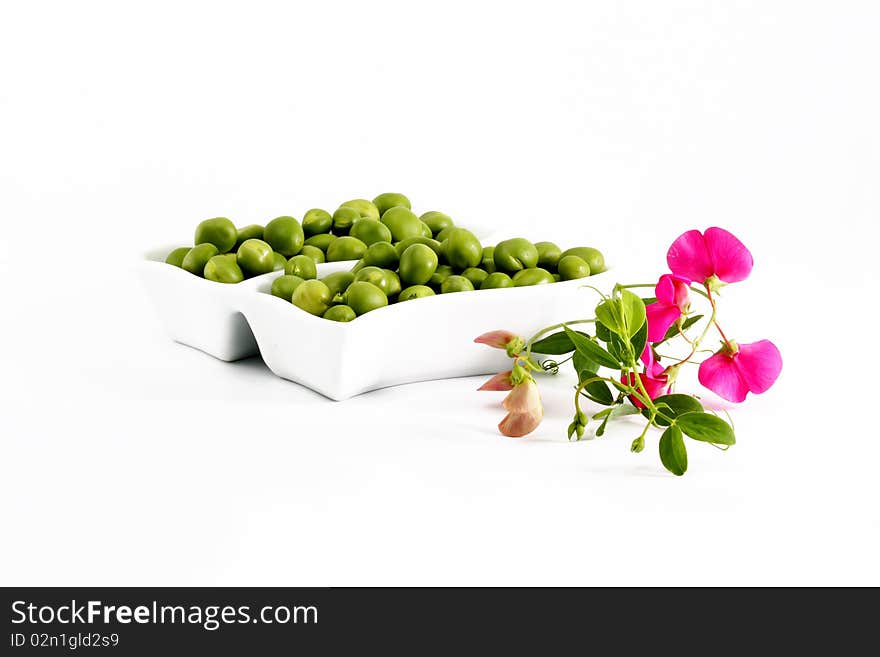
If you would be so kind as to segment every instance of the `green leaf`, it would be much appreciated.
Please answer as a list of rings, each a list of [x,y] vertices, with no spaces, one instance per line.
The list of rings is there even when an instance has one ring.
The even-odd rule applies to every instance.
[[[604,381],[593,381],[585,386],[582,393],[591,400],[602,405],[609,406],[614,403],[614,396]]]
[[[550,355],[559,355],[566,354],[575,350],[575,348],[571,340],[564,331],[560,331],[551,335],[532,344],[532,351],[536,353]],[[582,336],[588,334],[578,331]]]
[[[703,408],[700,402],[694,396],[683,394],[670,394],[657,397],[654,401],[655,405],[664,404],[668,409],[663,411],[665,415],[675,418],[689,412],[695,412],[699,413],[703,412]],[[669,426],[669,422],[658,416],[656,419],[656,423],[661,426]],[[650,417],[650,413],[646,408],[641,413],[646,417]]]
[[[633,352],[636,358],[640,356],[644,350],[647,343],[647,337],[648,327],[647,322],[644,322],[642,326],[631,339],[631,343],[633,348]]]
[[[620,336],[630,340],[642,327],[646,322],[646,311],[645,304],[639,296],[628,290],[622,290],[620,300],[623,332]]]
[[[618,299],[606,299],[597,306],[595,312],[598,323],[605,327],[612,333],[620,334],[623,329],[620,305]]]
[[[677,476],[683,475],[687,469],[687,454],[681,431],[677,426],[670,426],[664,432],[661,437],[659,444],[659,452],[661,461],[668,471]]]
[[[642,298],[643,302],[646,306],[657,302],[657,298],[655,297],[650,297],[648,298]]]
[[[727,422],[712,414],[703,412],[686,412],[676,418],[676,422],[683,432],[691,438],[700,441],[723,445],[735,445],[735,436],[733,430]]]
[[[607,343],[607,349],[611,355],[622,363],[627,362],[629,357],[626,348],[625,343],[615,334],[610,334],[610,337]]]
[[[596,319],[610,331],[616,334],[625,340],[630,340],[646,322],[645,304],[639,296],[627,290],[621,290],[619,298],[606,299],[596,307]]]
[[[596,330],[596,337],[601,341],[607,343],[610,341],[612,335],[608,328],[600,322],[597,322],[595,326]]]
[[[688,318],[681,324],[681,331],[684,332],[698,322],[704,315],[696,315]],[[678,335],[679,332],[675,322],[667,331],[664,337],[660,342],[664,342]]]
[[[574,345],[578,353],[587,359],[606,367],[613,369],[620,369],[621,366],[619,361],[613,357],[607,351],[587,337],[571,330],[566,326],[564,330]]]
[[[572,361],[575,371],[578,376],[578,381],[582,381],[596,375],[599,368],[598,364],[582,355],[580,352],[575,351]]]
[[[607,408],[598,412],[592,416],[592,420],[598,420],[606,417],[613,413],[614,408]]]

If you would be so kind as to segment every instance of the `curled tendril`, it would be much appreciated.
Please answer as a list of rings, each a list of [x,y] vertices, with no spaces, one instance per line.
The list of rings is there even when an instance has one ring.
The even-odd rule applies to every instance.
[[[544,372],[550,373],[552,375],[558,374],[559,368],[559,363],[551,359],[548,359],[540,363]]]

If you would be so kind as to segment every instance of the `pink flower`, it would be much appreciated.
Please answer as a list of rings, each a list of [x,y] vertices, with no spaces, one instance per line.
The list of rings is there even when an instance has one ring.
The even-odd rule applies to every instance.
[[[510,377],[512,372],[510,370],[494,375],[477,390],[484,391],[508,391],[514,389],[510,379]]]
[[[738,403],[744,401],[748,393],[761,394],[770,388],[779,376],[782,368],[782,360],[780,352],[774,344],[768,340],[763,340],[754,343],[738,345],[730,340],[720,351],[700,364],[698,376],[700,383],[726,400]]]
[[[533,379],[527,378],[521,383],[515,386],[503,401],[503,405],[508,413],[498,425],[500,432],[504,435],[511,437],[519,437],[529,434],[539,425],[543,417],[543,406],[538,387]]]
[[[690,280],[671,274],[667,274],[660,277],[655,289],[655,294],[657,301],[646,306],[648,329],[648,342],[661,342],[670,327],[688,310],[690,305],[689,288]]]
[[[726,230],[712,226],[703,233],[697,230],[687,231],[674,241],[667,253],[667,263],[672,273],[689,280],[701,283],[714,276],[726,283],[731,283],[741,281],[748,277],[753,265],[752,255],[738,239]]]
[[[491,347],[502,349],[506,349],[508,344],[518,338],[517,335],[505,330],[495,330],[483,334],[475,338],[474,342],[487,345]]]
[[[645,366],[645,372],[638,375],[648,395],[652,400],[667,393],[669,388],[668,378],[665,373],[664,368],[660,364],[655,362],[653,351],[650,344],[647,344],[641,356],[641,360]],[[621,382],[632,386],[636,386],[636,381],[634,373],[629,373],[628,376],[621,377]],[[628,399],[638,408],[645,408],[644,404],[634,395],[630,395]]]

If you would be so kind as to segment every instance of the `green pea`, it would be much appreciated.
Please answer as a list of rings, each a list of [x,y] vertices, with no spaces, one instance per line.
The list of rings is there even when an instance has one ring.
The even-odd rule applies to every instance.
[[[373,266],[367,266],[360,270],[355,275],[354,282],[368,282],[380,288],[387,297],[390,294],[389,289],[390,282],[383,269]]]
[[[209,280],[221,283],[233,284],[238,283],[244,280],[244,275],[241,269],[236,262],[222,255],[218,255],[211,258],[206,264],[204,268],[204,277]]]
[[[299,255],[307,256],[313,260],[316,264],[325,263],[325,255],[322,250],[314,246],[308,245],[304,245],[301,250]]]
[[[495,272],[489,274],[480,287],[481,290],[502,288],[510,288],[514,287],[514,282],[508,274],[501,272]]]
[[[433,239],[420,236],[406,238],[394,245],[399,256],[410,246],[414,244],[423,244],[430,247],[439,257],[441,250],[441,243]]]
[[[554,281],[552,274],[546,270],[541,268],[529,268],[518,271],[513,277],[513,282],[515,287],[525,286],[529,286],[547,284],[552,284]]]
[[[182,261],[182,268],[198,276],[203,276],[205,267],[209,260],[220,253],[218,249],[213,243],[203,243],[197,245],[188,251]]]
[[[475,289],[479,289],[484,280],[488,277],[488,272],[482,269],[474,267],[472,267],[463,271],[461,275],[471,281]]]
[[[477,238],[469,231],[463,228],[452,228],[443,243],[443,254],[447,263],[459,270],[478,266],[482,258],[482,246]]]
[[[397,295],[401,292],[402,286],[399,275],[395,272],[389,269],[383,269],[383,271],[387,280],[387,295],[390,297]]]
[[[310,237],[304,241],[304,245],[314,246],[322,250],[326,254],[328,248],[331,243],[337,239],[337,236],[330,234],[317,234]]]
[[[387,226],[377,220],[366,218],[359,218],[352,226],[350,232],[351,236],[359,239],[368,246],[376,242],[391,242],[392,238],[391,232]]]
[[[356,314],[350,306],[344,305],[338,305],[328,308],[327,310],[323,315],[324,319],[340,322],[350,322],[356,318]]]
[[[556,269],[561,256],[561,249],[554,243],[546,241],[534,243],[534,245],[538,252],[538,257],[537,266],[551,271]]]
[[[437,288],[439,288],[448,277],[454,274],[454,270],[450,265],[442,264],[437,266],[436,270],[429,280],[429,284]]]
[[[325,313],[330,306],[332,296],[329,289],[321,281],[311,280],[300,283],[293,292],[291,299],[294,305],[310,313],[319,317]]]
[[[408,198],[402,194],[394,193],[383,193],[373,199],[373,203],[378,210],[380,217],[389,209],[393,207],[400,206],[411,210],[411,204]]]
[[[365,281],[355,281],[348,288],[344,296],[344,300],[345,304],[351,307],[358,317],[375,309],[388,305],[388,300],[385,294],[380,288],[373,284]]]
[[[436,234],[434,235],[434,239],[442,243],[456,227],[454,226],[451,226],[444,228]]]
[[[168,254],[164,262],[177,267],[181,267],[186,254],[190,251],[191,247],[178,247]]]
[[[422,228],[422,223],[415,214],[405,207],[396,206],[389,209],[382,215],[381,222],[389,228],[392,235],[393,241],[401,241],[409,237],[424,236]]]
[[[420,221],[420,227],[422,236],[426,238],[433,238],[433,233],[428,225],[424,222]]]
[[[453,275],[446,278],[441,285],[441,293],[452,293],[459,292],[474,291],[474,287],[470,280],[461,275]]]
[[[285,267],[285,274],[298,276],[306,280],[315,279],[317,276],[316,262],[307,255],[296,255],[289,259]]]
[[[523,238],[516,238],[503,241],[496,245],[494,252],[494,261],[497,269],[502,271],[513,272],[536,267],[538,260],[538,251],[534,244]]]
[[[322,281],[316,280],[306,280],[302,283],[297,285],[292,294],[292,303],[300,308],[313,315],[322,316],[331,304],[332,296],[328,287]]]
[[[321,279],[330,290],[333,297],[344,292],[354,280],[355,276],[352,272],[341,271],[328,274]]]
[[[264,229],[263,225],[253,224],[237,229],[237,237],[235,246],[233,250],[238,250],[243,243],[249,239],[253,239],[264,240]]]
[[[481,256],[481,261],[478,266],[489,274],[493,273],[497,271],[494,260],[494,254],[495,246],[487,246],[483,248]]]
[[[587,263],[590,269],[591,275],[597,274],[606,270],[604,257],[601,252],[594,248],[590,247],[574,247],[566,250],[562,252],[561,257],[572,255],[579,257]]]
[[[302,223],[302,227],[305,237],[312,237],[316,235],[329,233],[333,222],[332,216],[325,210],[318,208],[314,208],[307,211],[303,217]]]
[[[367,247],[362,241],[354,237],[348,236],[342,236],[331,242],[327,250],[327,261],[332,262],[350,260],[358,260],[363,257],[366,251]]]
[[[273,251],[273,271],[282,271],[286,268],[287,259],[284,255]]]
[[[399,302],[436,295],[433,289],[425,285],[414,285],[406,288],[399,293],[398,300]]]
[[[356,270],[367,266],[376,266],[385,269],[396,269],[399,262],[399,251],[388,242],[375,242],[368,246],[360,262],[356,266]]]
[[[274,219],[267,224],[264,230],[264,240],[276,251],[289,258],[299,253],[304,241],[304,234],[301,226],[297,220],[290,216],[282,216]]]
[[[251,238],[245,241],[239,248],[237,252],[237,262],[242,271],[250,276],[254,276],[272,272],[274,269],[275,261],[274,252],[271,246],[267,243],[260,239]]]
[[[432,235],[435,235],[446,228],[450,228],[454,226],[453,220],[447,214],[437,211],[430,211],[423,214],[419,217],[421,221],[428,225],[432,232]]]
[[[558,265],[558,272],[562,280],[570,280],[582,278],[590,276],[591,272],[590,267],[584,260],[577,256],[571,255],[560,258]]]
[[[436,270],[438,265],[438,256],[429,246],[422,244],[413,244],[406,249],[401,256],[399,269],[401,281],[407,285],[425,284],[429,281]]]
[[[277,297],[284,299],[291,303],[293,293],[298,286],[305,281],[301,277],[292,275],[282,275],[274,280],[271,287],[271,294]]]
[[[554,281],[555,282],[559,282],[562,280],[560,275],[557,273],[553,274],[552,274]]]
[[[360,218],[360,213],[356,209],[349,207],[339,207],[334,213],[332,218],[333,220],[332,230],[335,235],[343,236],[348,235],[351,228],[355,221]]]
[[[374,203],[365,199],[355,199],[341,204],[341,207],[350,207],[356,209],[359,213],[361,217],[373,219],[378,221],[381,216],[379,210]]]
[[[199,223],[195,231],[194,240],[194,245],[199,245],[205,243],[211,243],[217,248],[219,253],[225,253],[229,251],[234,247],[237,237],[237,230],[232,221],[224,217],[218,217],[205,220]]]

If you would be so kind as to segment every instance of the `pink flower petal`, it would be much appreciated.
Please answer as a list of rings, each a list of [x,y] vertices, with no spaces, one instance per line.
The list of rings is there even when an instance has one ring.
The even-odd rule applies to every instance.
[[[714,273],[713,263],[702,234],[697,230],[690,230],[678,237],[669,248],[667,255],[667,262],[671,272],[692,281],[703,282]]]
[[[670,274],[663,274],[660,278],[655,287],[655,296],[657,301],[665,305],[675,305],[675,292],[674,275]]]
[[[665,368],[660,364],[655,362],[653,349],[652,349],[651,345],[646,343],[640,358],[645,367],[645,372],[652,377],[659,377],[663,372]]]
[[[495,330],[483,334],[475,338],[474,342],[487,345],[491,347],[503,349],[506,348],[507,343],[516,338],[517,336],[510,331],[500,330]]]
[[[540,424],[543,416],[543,410],[539,414],[527,413],[509,413],[498,425],[499,431],[504,435],[510,437],[521,437],[530,433]]]
[[[543,407],[537,384],[532,380],[528,380],[515,386],[503,401],[503,405],[509,412],[498,425],[502,434],[512,437],[519,437],[527,434],[534,430],[540,423],[543,417]]]
[[[659,301],[646,306],[648,329],[648,334],[647,338],[648,342],[658,342],[663,340],[667,331],[682,314],[680,309],[676,306],[663,303]]]
[[[751,254],[741,241],[729,232],[721,228],[711,227],[706,230],[704,237],[706,247],[713,264],[714,273],[721,280],[727,283],[731,283],[741,281],[747,278],[753,268],[753,258]]]
[[[653,377],[646,374],[638,374],[648,395],[652,400],[659,396],[666,394],[668,390],[668,382],[665,376]],[[621,382],[627,384],[634,386],[636,385],[634,375],[630,372],[628,376],[621,377]],[[644,404],[634,395],[630,395],[628,399],[638,408],[645,408]]]
[[[738,352],[733,358],[739,374],[746,384],[750,392],[757,394],[763,393],[771,387],[778,377],[782,368],[782,358],[778,349],[770,340],[763,340],[748,344],[740,344]]]
[[[502,403],[505,409],[512,413],[533,413],[539,411],[542,413],[542,402],[537,384],[534,381],[528,380],[513,387],[511,391],[505,398]]]
[[[690,281],[681,278],[676,276],[671,276],[672,281],[673,281],[674,293],[672,304],[679,308],[682,312],[686,312],[690,306],[690,288],[689,290]]]
[[[513,389],[513,386],[510,381],[511,370],[509,370],[495,375],[483,384],[478,390],[483,391],[508,391]]]
[[[700,363],[698,378],[702,385],[728,401],[739,403],[744,401],[749,390],[748,385],[739,373],[732,357],[722,353],[717,353]]]

